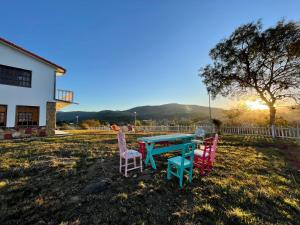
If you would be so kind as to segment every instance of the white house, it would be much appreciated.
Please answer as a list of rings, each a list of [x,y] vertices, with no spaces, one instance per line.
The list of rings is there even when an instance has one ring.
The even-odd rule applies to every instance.
[[[0,37],[0,128],[28,127],[34,126],[45,127],[48,133],[52,135],[55,128],[56,118],[56,110],[73,103],[73,91],[56,90],[56,78],[65,74],[66,70],[62,67],[31,52],[15,44]]]

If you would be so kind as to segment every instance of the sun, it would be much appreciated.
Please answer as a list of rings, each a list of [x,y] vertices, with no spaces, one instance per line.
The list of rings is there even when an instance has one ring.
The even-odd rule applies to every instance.
[[[254,101],[246,101],[246,106],[252,110],[267,110],[268,108],[268,106],[264,104],[261,100],[258,99]]]

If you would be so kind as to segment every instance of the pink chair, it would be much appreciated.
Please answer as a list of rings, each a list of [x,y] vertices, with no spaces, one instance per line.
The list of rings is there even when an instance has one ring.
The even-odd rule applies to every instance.
[[[121,174],[122,170],[122,167],[125,167],[125,177],[127,177],[127,172],[131,170],[137,169],[141,168],[140,169],[142,173],[142,154],[139,152],[135,150],[129,149],[127,149],[126,144],[125,134],[123,132],[119,131],[117,136],[118,138],[118,142],[120,157],[120,165],[119,170]],[[140,165],[137,166],[136,159],[137,158],[141,159],[140,160]],[[129,159],[133,159],[133,163],[128,163]],[[129,165],[134,165],[134,167],[132,168],[128,168]],[[123,159],[125,159],[125,163],[123,166],[122,163]]]
[[[211,170],[212,168],[212,167],[215,161],[216,153],[218,145],[219,139],[219,137],[217,133],[214,138],[213,143],[212,149],[209,160],[209,166]]]
[[[213,166],[214,161],[215,163],[215,159],[217,148],[218,140],[219,138],[217,133],[214,138],[208,138],[204,140],[204,148],[202,149],[195,149],[194,154],[194,167],[199,168],[200,170],[200,175],[204,175],[205,171],[211,171]]]

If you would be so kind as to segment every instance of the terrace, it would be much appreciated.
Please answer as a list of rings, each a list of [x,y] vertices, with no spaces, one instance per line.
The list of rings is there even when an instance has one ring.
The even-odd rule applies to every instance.
[[[56,92],[55,98],[56,102],[56,109],[59,110],[71,104],[74,104],[74,95],[73,91],[57,89]]]

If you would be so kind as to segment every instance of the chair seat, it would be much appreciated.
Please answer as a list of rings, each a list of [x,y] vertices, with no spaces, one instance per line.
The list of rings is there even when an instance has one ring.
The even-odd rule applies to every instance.
[[[128,150],[123,153],[123,157],[126,158],[132,158],[141,156],[143,155],[139,152],[135,150],[129,149],[131,150]]]
[[[177,166],[181,166],[181,162],[182,158],[181,156],[176,156],[178,157],[174,157],[167,160],[171,162],[171,163],[176,165]],[[189,166],[191,163],[191,161],[186,159],[184,159],[184,167]]]
[[[198,156],[203,157],[204,151],[200,149],[195,149],[194,151],[194,155]],[[209,154],[207,151],[205,154],[206,159],[208,157],[209,155]]]

